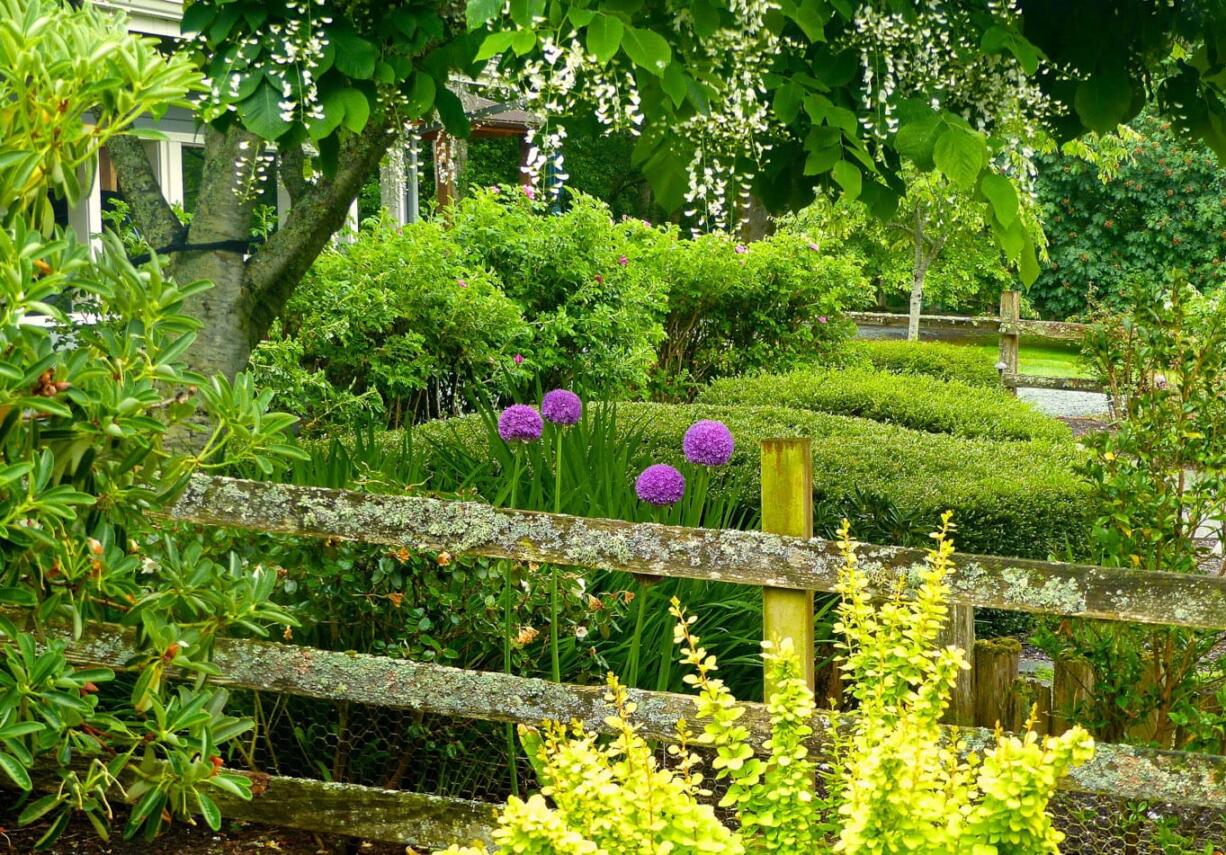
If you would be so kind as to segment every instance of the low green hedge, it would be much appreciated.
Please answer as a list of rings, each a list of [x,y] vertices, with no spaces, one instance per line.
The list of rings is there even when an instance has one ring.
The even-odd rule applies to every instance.
[[[925,545],[943,510],[954,510],[958,547],[963,551],[1038,558],[1077,549],[1088,540],[1086,489],[1072,473],[1077,447],[1071,442],[1040,440],[1005,442],[926,433],[862,419],[780,407],[685,405],[629,403],[617,405],[622,430],[642,430],[644,447],[652,461],[678,464],[682,461],[681,440],[686,429],[697,419],[710,418],[726,422],[738,442],[732,462],[714,472],[711,489],[732,490],[749,506],[759,502],[759,440],[772,437],[810,437],[813,443],[816,521],[820,533],[830,534],[844,515],[851,520],[858,540]],[[424,424],[417,428],[418,449],[429,457],[429,445],[459,440],[479,454],[488,434],[477,418],[468,417]]]
[[[711,384],[698,397],[698,403],[724,405],[775,405],[840,415],[856,416],[933,433],[942,433],[969,438],[1062,440],[1072,437],[1067,425],[1038,412],[1001,389],[977,388],[958,381],[945,381],[925,376],[902,376],[867,368],[800,370],[785,374],[721,379]]]
[[[844,363],[850,366],[865,365],[894,374],[928,376],[943,380],[956,380],[973,386],[1001,388],[1001,381],[993,360],[986,358],[983,351],[978,348],[944,342],[914,342],[902,340],[862,340],[849,341],[844,348]]]

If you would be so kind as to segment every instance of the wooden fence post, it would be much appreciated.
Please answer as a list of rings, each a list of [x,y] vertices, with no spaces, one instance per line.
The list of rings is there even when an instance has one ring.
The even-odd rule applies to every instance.
[[[1059,735],[1069,730],[1075,722],[1075,713],[1078,705],[1085,702],[1093,693],[1095,677],[1092,665],[1085,658],[1075,657],[1058,657],[1054,665],[1052,700],[1051,731],[1052,735]]]
[[[812,512],[813,497],[811,442],[808,438],[798,439],[768,439],[761,442],[761,501],[762,529],[770,533],[808,538],[813,536]],[[765,587],[763,593],[764,638],[776,642],[787,637],[791,638],[805,671],[807,682],[812,690],[815,685],[814,594],[810,591]],[[772,687],[767,683],[765,697],[769,697]]]
[[[948,620],[938,640],[940,647],[954,646],[962,649],[972,666],[972,670],[963,670],[959,672],[943,721],[947,724],[962,726],[973,726],[975,716],[975,651],[974,610],[972,606],[949,604],[948,609]]]
[[[998,723],[1006,729],[1012,729],[1012,713],[1014,705],[1014,683],[1018,676],[1021,647],[1020,642],[1012,637],[977,640],[974,645],[973,670],[975,693],[974,725],[991,729],[996,727]]]
[[[1020,335],[1015,326],[1006,332],[1005,325],[1016,325],[1020,318],[1020,292],[1016,290],[1006,290],[1001,293],[1000,314],[1001,331],[999,337],[999,360],[998,367],[1002,366],[1001,371],[1002,382],[1012,395],[1017,395],[1016,389],[1009,381],[1019,374]]]

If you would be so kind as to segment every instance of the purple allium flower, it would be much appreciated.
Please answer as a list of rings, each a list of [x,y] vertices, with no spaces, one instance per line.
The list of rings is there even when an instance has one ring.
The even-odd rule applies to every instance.
[[[625,255],[621,255],[618,260],[618,263],[623,267],[628,265],[629,261],[628,257]]]
[[[531,442],[539,439],[543,429],[543,422],[540,414],[532,407],[521,404],[510,405],[499,417],[497,428],[500,436],[506,442],[518,441]]]
[[[683,438],[683,451],[686,459],[692,463],[710,466],[717,466],[725,464],[731,459],[735,446],[733,435],[724,423],[714,420],[701,420],[694,423],[686,432]]]
[[[663,464],[656,464],[646,468],[639,476],[635,485],[636,495],[640,500],[656,506],[664,506],[673,504],[681,499],[685,490],[685,478],[676,468]]]
[[[523,354],[517,353],[512,358],[515,365],[522,365],[524,359]]]
[[[573,425],[579,422],[582,415],[583,405],[579,396],[568,390],[556,389],[544,394],[541,405],[541,413],[545,419],[555,424],[562,425]]]
[[[735,248],[735,252],[738,254],[744,254],[748,252],[748,247],[743,244],[738,244]]]

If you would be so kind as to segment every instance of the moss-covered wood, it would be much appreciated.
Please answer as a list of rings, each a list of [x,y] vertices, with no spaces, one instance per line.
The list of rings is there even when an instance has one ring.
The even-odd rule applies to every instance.
[[[603,730],[611,709],[604,701],[602,687],[581,687],[501,674],[469,671],[431,664],[361,654],[334,652],[266,642],[224,639],[217,643],[214,661],[219,670],[218,684],[311,697],[424,711],[428,713],[499,722],[539,723],[547,720],[578,721],[590,729]],[[1095,759],[1074,772],[1061,786],[1066,789],[1126,799],[1161,801],[1226,810],[1226,757],[1172,752],[1105,744],[1099,746]],[[699,723],[693,697],[677,694],[631,690],[630,697],[637,705],[635,718],[647,738],[671,739],[678,719],[685,718],[694,730]],[[69,645],[68,657],[81,664],[120,666],[132,656],[132,630],[101,624],[87,627],[81,639]],[[747,704],[743,720],[757,746],[769,738],[769,722],[763,704]],[[981,728],[958,728],[957,733],[969,750],[984,751],[994,739],[991,731]],[[827,741],[828,721],[822,713],[815,718],[814,748],[819,752]],[[269,812],[260,817],[262,821],[278,822],[277,813]]]
[[[951,315],[929,315],[921,314],[920,319],[921,329],[946,329],[979,330],[990,332],[998,331],[1000,324],[999,318],[991,316],[976,317]],[[909,315],[877,312],[846,312],[845,316],[860,326],[908,327]]]
[[[1008,388],[1035,388],[1082,392],[1104,392],[1103,385],[1097,381],[1089,378],[1063,377],[1055,377],[1025,374],[1006,374],[1003,378],[1004,385]]]
[[[252,781],[252,800],[246,801],[220,789],[210,788],[208,794],[218,806],[226,819],[242,820],[315,832],[406,844],[431,850],[459,842],[489,841],[496,819],[496,806],[480,802],[364,786],[228,770],[246,776]],[[52,790],[60,786],[60,776],[50,763],[35,768],[32,777],[39,790]],[[122,782],[129,785],[134,779],[129,771]]]
[[[175,520],[305,536],[345,538],[412,549],[461,552],[540,563],[618,570],[661,576],[719,580],[752,585],[820,591],[833,591],[841,563],[836,542],[755,532],[696,529],[498,509],[483,504],[406,496],[379,495],[222,478],[196,477],[168,515]],[[952,601],[960,604],[1051,614],[1226,630],[1226,579],[968,554],[955,557],[956,571],[950,580]],[[905,578],[925,554],[919,550],[863,544],[858,551],[862,566],[884,593],[900,575]]]

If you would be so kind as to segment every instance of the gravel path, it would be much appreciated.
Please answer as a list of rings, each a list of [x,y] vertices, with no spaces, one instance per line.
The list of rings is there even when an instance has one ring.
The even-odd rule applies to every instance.
[[[1022,388],[1018,390],[1018,399],[1028,402],[1041,412],[1058,417],[1092,417],[1105,415],[1108,409],[1107,396],[1102,393]]]

